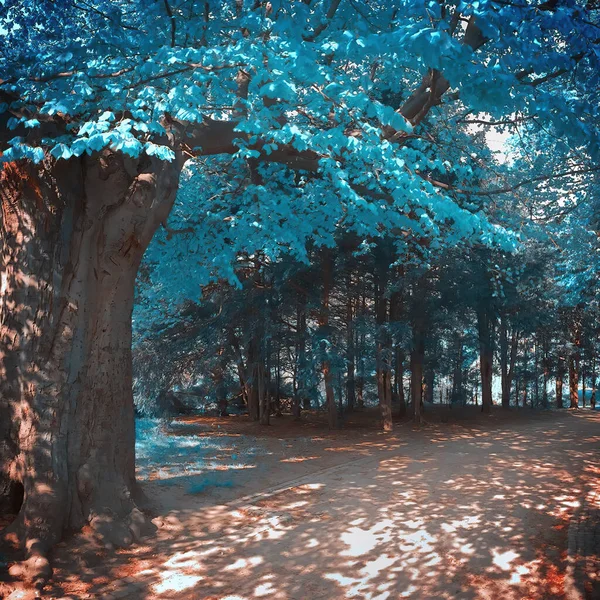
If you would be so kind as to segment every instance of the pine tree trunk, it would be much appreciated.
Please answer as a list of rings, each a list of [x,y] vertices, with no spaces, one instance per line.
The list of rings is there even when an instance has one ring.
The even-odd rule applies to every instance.
[[[107,153],[56,163],[47,158],[41,165],[5,164],[0,173],[1,206],[0,369],[0,415],[10,414],[10,429],[4,432],[0,458],[6,475],[24,487],[24,500],[17,519],[6,529],[4,537],[26,548],[26,562],[13,568],[13,574],[41,584],[50,574],[45,554],[69,530],[76,530],[89,523],[106,545],[125,546],[144,531],[144,518],[135,506],[134,444],[135,440],[131,355],[131,318],[136,274],[141,258],[157,227],[166,219],[175,197],[181,164],[159,162],[147,157],[138,161]]]

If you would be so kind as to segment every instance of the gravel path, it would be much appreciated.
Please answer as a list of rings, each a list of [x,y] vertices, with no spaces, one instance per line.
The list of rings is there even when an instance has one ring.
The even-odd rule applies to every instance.
[[[58,571],[64,598],[203,600],[273,600],[398,599],[523,600],[600,598],[597,585],[599,504],[597,459],[600,446],[600,413],[564,412],[520,414],[511,419],[492,419],[467,426],[439,424],[417,432],[403,424],[388,438],[374,433],[362,434],[353,443],[316,437],[298,453],[293,440],[255,439],[256,446],[265,450],[261,465],[270,475],[260,490],[241,485],[233,499],[235,487],[195,497],[172,488],[166,489],[157,537],[102,564],[77,569],[71,576],[64,565]],[[251,468],[238,471],[246,479]]]

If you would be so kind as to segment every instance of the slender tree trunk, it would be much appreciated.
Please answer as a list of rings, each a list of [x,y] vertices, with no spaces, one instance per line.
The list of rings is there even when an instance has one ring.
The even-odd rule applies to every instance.
[[[229,338],[231,347],[234,353],[242,397],[242,400],[249,411],[250,385],[248,379],[249,379],[241,348],[234,330],[232,328]]]
[[[556,376],[556,408],[563,408],[563,372],[558,372]]]
[[[586,406],[586,372],[584,367],[581,367],[580,371],[581,375],[582,393],[582,405],[584,409]]]
[[[466,396],[463,387],[463,340],[461,335],[459,334],[456,341],[456,357],[454,362],[454,366],[452,380],[452,385],[451,402],[459,402],[463,406],[466,402]]]
[[[579,377],[578,364],[578,358],[574,355],[569,356],[569,390],[570,408],[578,408],[578,381]]]
[[[366,340],[365,333],[363,328],[357,338],[358,343],[356,343],[358,371],[358,377],[356,383],[357,407],[362,410],[364,407],[364,395],[365,373],[365,346]],[[366,296],[363,288],[361,299],[361,314],[364,316],[366,312]]]
[[[480,352],[480,369],[482,389],[482,412],[486,413],[490,413],[492,408],[492,379],[493,357],[493,323],[488,311],[485,307],[481,307],[478,311],[478,325]]]
[[[506,319],[504,317],[501,322],[500,337],[500,350],[501,378],[502,408],[507,409],[510,407],[510,397],[512,384],[514,376],[514,369],[516,361],[518,338],[515,330],[512,331],[510,342],[509,344]]]
[[[590,406],[593,411],[595,409],[596,401],[596,367],[595,352],[592,355],[592,366],[591,385],[592,391],[590,399]]]
[[[322,304],[320,318],[320,323],[321,331],[328,336],[329,326],[329,310],[330,296],[333,283],[333,259],[330,248],[323,248],[322,266],[323,282]],[[324,357],[322,361],[322,372],[324,380],[328,418],[328,424],[330,429],[337,429],[339,425],[338,420],[338,413],[335,400],[330,361],[327,355],[329,351],[325,346],[323,349]]]
[[[529,339],[524,340],[524,344],[522,362],[523,380],[522,403],[522,407],[526,408],[527,399],[528,395],[528,388],[530,380],[529,365],[529,355],[528,351]]]
[[[544,336],[543,345],[543,387],[542,404],[544,409],[548,408],[548,382],[550,374],[549,350],[548,346],[548,342],[546,336]]]
[[[148,157],[135,160],[107,152],[56,163],[47,157],[41,165],[4,164],[0,175],[0,418],[10,417],[0,449],[4,476],[24,486],[24,500],[17,518],[4,532],[5,539],[20,543],[26,550],[26,562],[13,568],[11,574],[42,584],[50,572],[45,553],[68,530],[77,530],[87,523],[107,545],[124,546],[148,529],[142,514],[135,506],[134,444],[135,440],[131,355],[131,318],[136,273],[143,254],[157,227],[165,220],[175,198],[181,163],[162,163]]]
[[[301,418],[301,398],[306,396],[306,391],[304,388],[304,383],[306,367],[306,298],[303,294],[297,303],[297,314],[296,321],[297,325],[296,348],[296,387],[294,395],[292,411],[295,419]]]
[[[432,405],[434,402],[434,395],[435,373],[432,368],[428,368],[425,370],[424,383],[424,400]]]
[[[569,386],[570,408],[579,408],[579,402],[578,396],[580,363],[580,347],[581,337],[580,312],[578,308],[574,311],[572,326],[571,329],[573,349],[569,358]]]
[[[347,408],[349,412],[353,412],[356,402],[355,369],[355,347],[354,340],[355,336],[353,322],[354,318],[352,288],[352,279],[350,273],[347,278],[347,285],[348,295],[346,309],[346,318],[347,334],[346,338],[347,346],[347,378],[346,382]]]
[[[404,354],[398,346],[396,349],[396,380],[399,408],[399,415],[402,419],[406,414],[406,400],[404,388]]]
[[[539,406],[539,346],[539,340],[537,334],[534,339],[534,389],[534,398],[532,402],[532,408]]]
[[[259,386],[258,385],[260,374],[260,370],[259,366],[260,360],[260,340],[256,330],[253,334],[248,346],[248,363],[251,375],[248,385],[248,411],[250,419],[254,421],[258,421],[260,412],[259,406],[260,402]]]
[[[278,343],[276,346],[276,374],[275,397],[275,406],[276,412],[275,416],[280,417],[282,416],[281,388],[281,349]]]
[[[422,420],[421,410],[422,406],[422,392],[423,368],[425,349],[425,343],[424,324],[420,318],[413,323],[412,340],[412,345],[410,365],[411,369],[411,395],[413,415],[413,420],[419,424]]]
[[[212,373],[218,412],[219,416],[223,417],[228,416],[228,403],[225,382],[225,377],[226,361],[219,359],[218,363]],[[219,355],[223,356],[223,349],[219,349]]]
[[[267,373],[262,357],[257,366],[257,384],[259,415],[259,421],[261,425],[270,425],[270,397],[268,387]]]
[[[387,247],[383,247],[383,241],[378,247],[375,253],[375,270],[376,274],[375,293],[375,305],[377,329],[377,377],[379,404],[381,412],[383,430],[387,432],[392,431],[393,427],[392,416],[391,357],[391,338],[388,328],[388,305],[387,292],[389,261],[390,256]]]

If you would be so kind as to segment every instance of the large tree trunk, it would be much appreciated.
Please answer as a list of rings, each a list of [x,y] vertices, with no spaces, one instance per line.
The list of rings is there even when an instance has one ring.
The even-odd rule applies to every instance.
[[[492,378],[493,356],[493,323],[488,311],[484,306],[478,310],[477,320],[478,318],[478,327],[480,351],[480,369],[482,389],[482,412],[486,413],[490,413],[492,408]]]
[[[134,443],[135,439],[131,357],[131,318],[136,274],[141,258],[157,227],[165,220],[175,198],[181,164],[159,162],[147,157],[136,160],[109,153],[54,163],[48,158],[40,165],[5,164],[0,174],[1,203],[0,372],[0,415],[10,414],[11,427],[3,441],[1,461],[7,477],[24,485],[24,499],[18,517],[6,531],[3,538],[26,549],[26,562],[13,568],[12,573],[41,584],[50,574],[45,552],[68,530],[78,529],[88,522],[108,546],[124,546],[143,532],[143,516],[135,507]]]

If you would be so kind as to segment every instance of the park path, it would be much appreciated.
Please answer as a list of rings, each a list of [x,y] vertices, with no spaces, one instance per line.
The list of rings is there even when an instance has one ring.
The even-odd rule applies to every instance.
[[[111,565],[111,575],[90,580],[85,593],[63,597],[186,600],[250,600],[264,598],[277,600],[394,599],[528,600],[547,599],[579,600],[586,597],[582,590],[586,584],[589,598],[597,598],[584,562],[568,555],[569,546],[575,551],[573,529],[597,508],[591,504],[599,483],[597,463],[600,449],[600,414],[587,411],[521,414],[511,420],[482,422],[470,427],[437,425],[416,432],[404,425],[382,443],[380,435],[365,454],[354,454],[333,465],[318,460],[303,474],[289,470],[289,463],[279,463],[279,482],[260,492],[222,504],[173,508],[159,518],[157,536]]]

